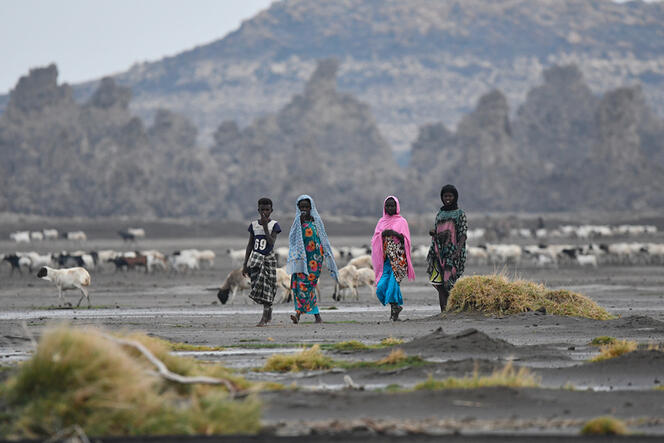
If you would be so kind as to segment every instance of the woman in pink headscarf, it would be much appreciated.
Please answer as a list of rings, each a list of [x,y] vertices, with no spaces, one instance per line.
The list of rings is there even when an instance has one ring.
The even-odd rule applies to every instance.
[[[399,200],[394,196],[388,196],[384,202],[383,215],[377,223],[372,240],[372,260],[376,281],[376,294],[380,302],[384,305],[390,304],[391,308],[390,320],[397,321],[399,314],[402,310],[403,300],[400,288],[400,281],[407,275],[409,280],[414,280],[415,276],[410,255],[411,245],[410,234],[407,221],[400,214]]]

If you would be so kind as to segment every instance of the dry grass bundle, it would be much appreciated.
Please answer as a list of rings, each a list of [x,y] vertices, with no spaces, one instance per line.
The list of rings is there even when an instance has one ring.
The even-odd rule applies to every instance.
[[[633,351],[637,349],[638,345],[635,341],[621,340],[616,340],[612,343],[600,346],[600,354],[592,358],[591,361],[596,362],[605,360],[617,357],[628,353]]]
[[[376,365],[380,366],[389,365],[397,365],[406,361],[408,358],[405,352],[401,349],[396,349],[391,351],[389,355],[380,360],[376,361]]]
[[[590,299],[580,294],[565,290],[550,290],[541,284],[525,280],[511,280],[505,275],[496,274],[492,275],[464,277],[456,283],[450,294],[447,310],[464,311],[473,310],[495,315],[514,314],[529,311],[533,311],[544,308],[548,314],[582,317],[603,320],[612,318],[610,314]]]
[[[628,433],[626,425],[620,420],[610,416],[605,416],[601,417],[598,417],[587,422],[581,430],[581,435],[624,435]]]
[[[539,387],[540,379],[527,368],[523,367],[516,370],[510,360],[502,369],[494,371],[490,376],[479,376],[477,368],[473,371],[472,376],[460,378],[451,377],[444,380],[435,380],[431,376],[424,382],[417,384],[413,390],[433,390],[456,389],[469,389],[487,387],[503,386],[510,387]]]
[[[404,343],[404,340],[402,339],[392,337],[389,337],[382,339],[380,343],[383,346],[391,346],[398,345]]]
[[[17,373],[2,386],[3,394],[11,411],[1,429],[3,435],[26,438],[37,438],[50,436],[72,425],[78,425],[90,436],[123,436],[127,435],[253,433],[259,431],[260,403],[252,398],[240,401],[233,400],[222,386],[205,386],[191,385],[184,389],[156,375],[153,367],[142,355],[109,339],[98,329],[61,326],[45,331],[33,357],[21,365]],[[184,363],[158,348],[166,346],[144,335],[134,334],[131,338],[144,343],[161,359],[168,360],[167,365],[171,371],[196,373],[200,370],[191,362]],[[217,372],[207,369],[202,372]]]
[[[332,367],[332,360],[328,357],[322,354],[321,350],[319,345],[315,345],[310,348],[305,349],[296,354],[285,355],[275,354],[270,357],[265,364],[262,370],[267,371],[285,372],[307,370],[328,369]]]

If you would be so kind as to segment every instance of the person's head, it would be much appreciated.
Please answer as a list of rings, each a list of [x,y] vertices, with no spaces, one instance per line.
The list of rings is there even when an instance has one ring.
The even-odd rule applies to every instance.
[[[443,186],[441,190],[440,196],[443,203],[444,208],[449,209],[456,209],[458,201],[458,192],[456,188],[450,184],[446,184],[448,185]]]
[[[396,200],[392,197],[388,197],[385,202],[384,208],[386,214],[392,216],[396,214],[397,214],[397,205]]]
[[[266,218],[269,218],[273,210],[273,207],[272,200],[268,198],[263,197],[258,200],[258,213]]]
[[[297,204],[298,209],[300,210],[303,215],[308,216],[310,215],[311,210],[312,206],[311,204],[311,200],[307,198],[303,198],[298,201]]]

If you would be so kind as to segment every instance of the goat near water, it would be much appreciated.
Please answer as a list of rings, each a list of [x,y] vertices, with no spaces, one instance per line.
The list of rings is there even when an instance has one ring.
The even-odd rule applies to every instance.
[[[37,274],[38,277],[48,281],[52,281],[58,289],[58,296],[59,300],[64,300],[62,293],[63,290],[74,289],[80,289],[83,294],[76,305],[78,308],[84,296],[87,300],[89,309],[91,305],[89,297],[86,287],[89,286],[91,281],[89,273],[83,267],[78,267],[63,269],[54,269],[46,266],[41,268]]]

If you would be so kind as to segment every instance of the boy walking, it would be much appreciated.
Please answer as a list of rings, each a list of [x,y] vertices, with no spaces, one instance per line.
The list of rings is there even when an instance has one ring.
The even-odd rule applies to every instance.
[[[271,220],[270,216],[273,210],[270,198],[260,198],[258,202],[258,211],[260,218],[251,222],[248,228],[249,236],[242,272],[244,276],[248,275],[251,281],[251,291],[249,297],[259,304],[263,304],[263,315],[257,326],[265,326],[271,321],[272,313],[272,304],[276,294],[276,273],[277,261],[273,251],[277,235],[282,230],[276,220]]]

